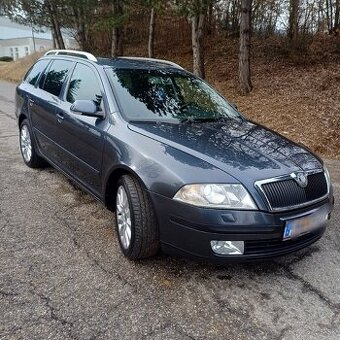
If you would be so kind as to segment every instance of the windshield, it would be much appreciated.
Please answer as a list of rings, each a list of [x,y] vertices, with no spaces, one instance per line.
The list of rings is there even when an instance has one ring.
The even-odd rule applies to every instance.
[[[205,82],[186,73],[157,71],[151,70],[122,69],[116,70],[109,69],[107,73],[112,82],[118,98],[119,102],[124,114],[128,120],[145,121],[212,121],[222,119],[241,118],[240,114],[221,96]]]

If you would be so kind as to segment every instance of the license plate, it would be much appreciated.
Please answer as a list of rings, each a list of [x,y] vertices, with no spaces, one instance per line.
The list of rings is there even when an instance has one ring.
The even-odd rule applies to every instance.
[[[327,225],[328,217],[328,213],[317,211],[309,215],[299,218],[286,221],[285,227],[283,235],[283,240],[292,239],[296,238],[302,235],[323,227]]]

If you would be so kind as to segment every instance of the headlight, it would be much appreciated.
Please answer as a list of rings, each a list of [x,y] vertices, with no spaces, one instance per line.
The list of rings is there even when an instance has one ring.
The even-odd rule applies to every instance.
[[[192,184],[183,186],[175,195],[173,199],[189,204],[197,206],[213,208],[234,209],[239,209],[256,210],[257,208],[253,200],[245,188],[240,184]]]

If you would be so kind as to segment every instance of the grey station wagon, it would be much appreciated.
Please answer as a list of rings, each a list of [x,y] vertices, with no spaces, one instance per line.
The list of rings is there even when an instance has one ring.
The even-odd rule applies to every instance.
[[[161,249],[169,253],[186,255],[219,261],[262,259],[286,254],[308,246],[321,237],[328,223],[334,202],[329,174],[321,159],[305,148],[268,129],[247,119],[208,84],[172,62],[162,60],[141,58],[97,58],[89,53],[64,50],[54,50],[48,52],[31,67],[16,91],[16,111],[20,132],[20,148],[23,160],[29,167],[37,168],[46,161],[105,204],[110,210],[115,211],[117,233],[122,252],[130,259],[140,259],[154,255]]]

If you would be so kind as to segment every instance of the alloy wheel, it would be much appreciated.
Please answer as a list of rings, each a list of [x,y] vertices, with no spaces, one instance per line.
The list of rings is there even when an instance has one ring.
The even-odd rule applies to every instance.
[[[27,163],[30,162],[30,161],[32,157],[32,145],[30,133],[28,128],[27,125],[23,125],[21,129],[20,136],[20,145],[22,154],[24,159]]]
[[[118,229],[118,233],[120,238],[121,244],[124,249],[128,249],[130,245],[131,241],[132,228],[131,227],[131,213],[127,194],[125,189],[123,186],[119,186],[118,191],[117,189],[116,206],[117,221]]]

